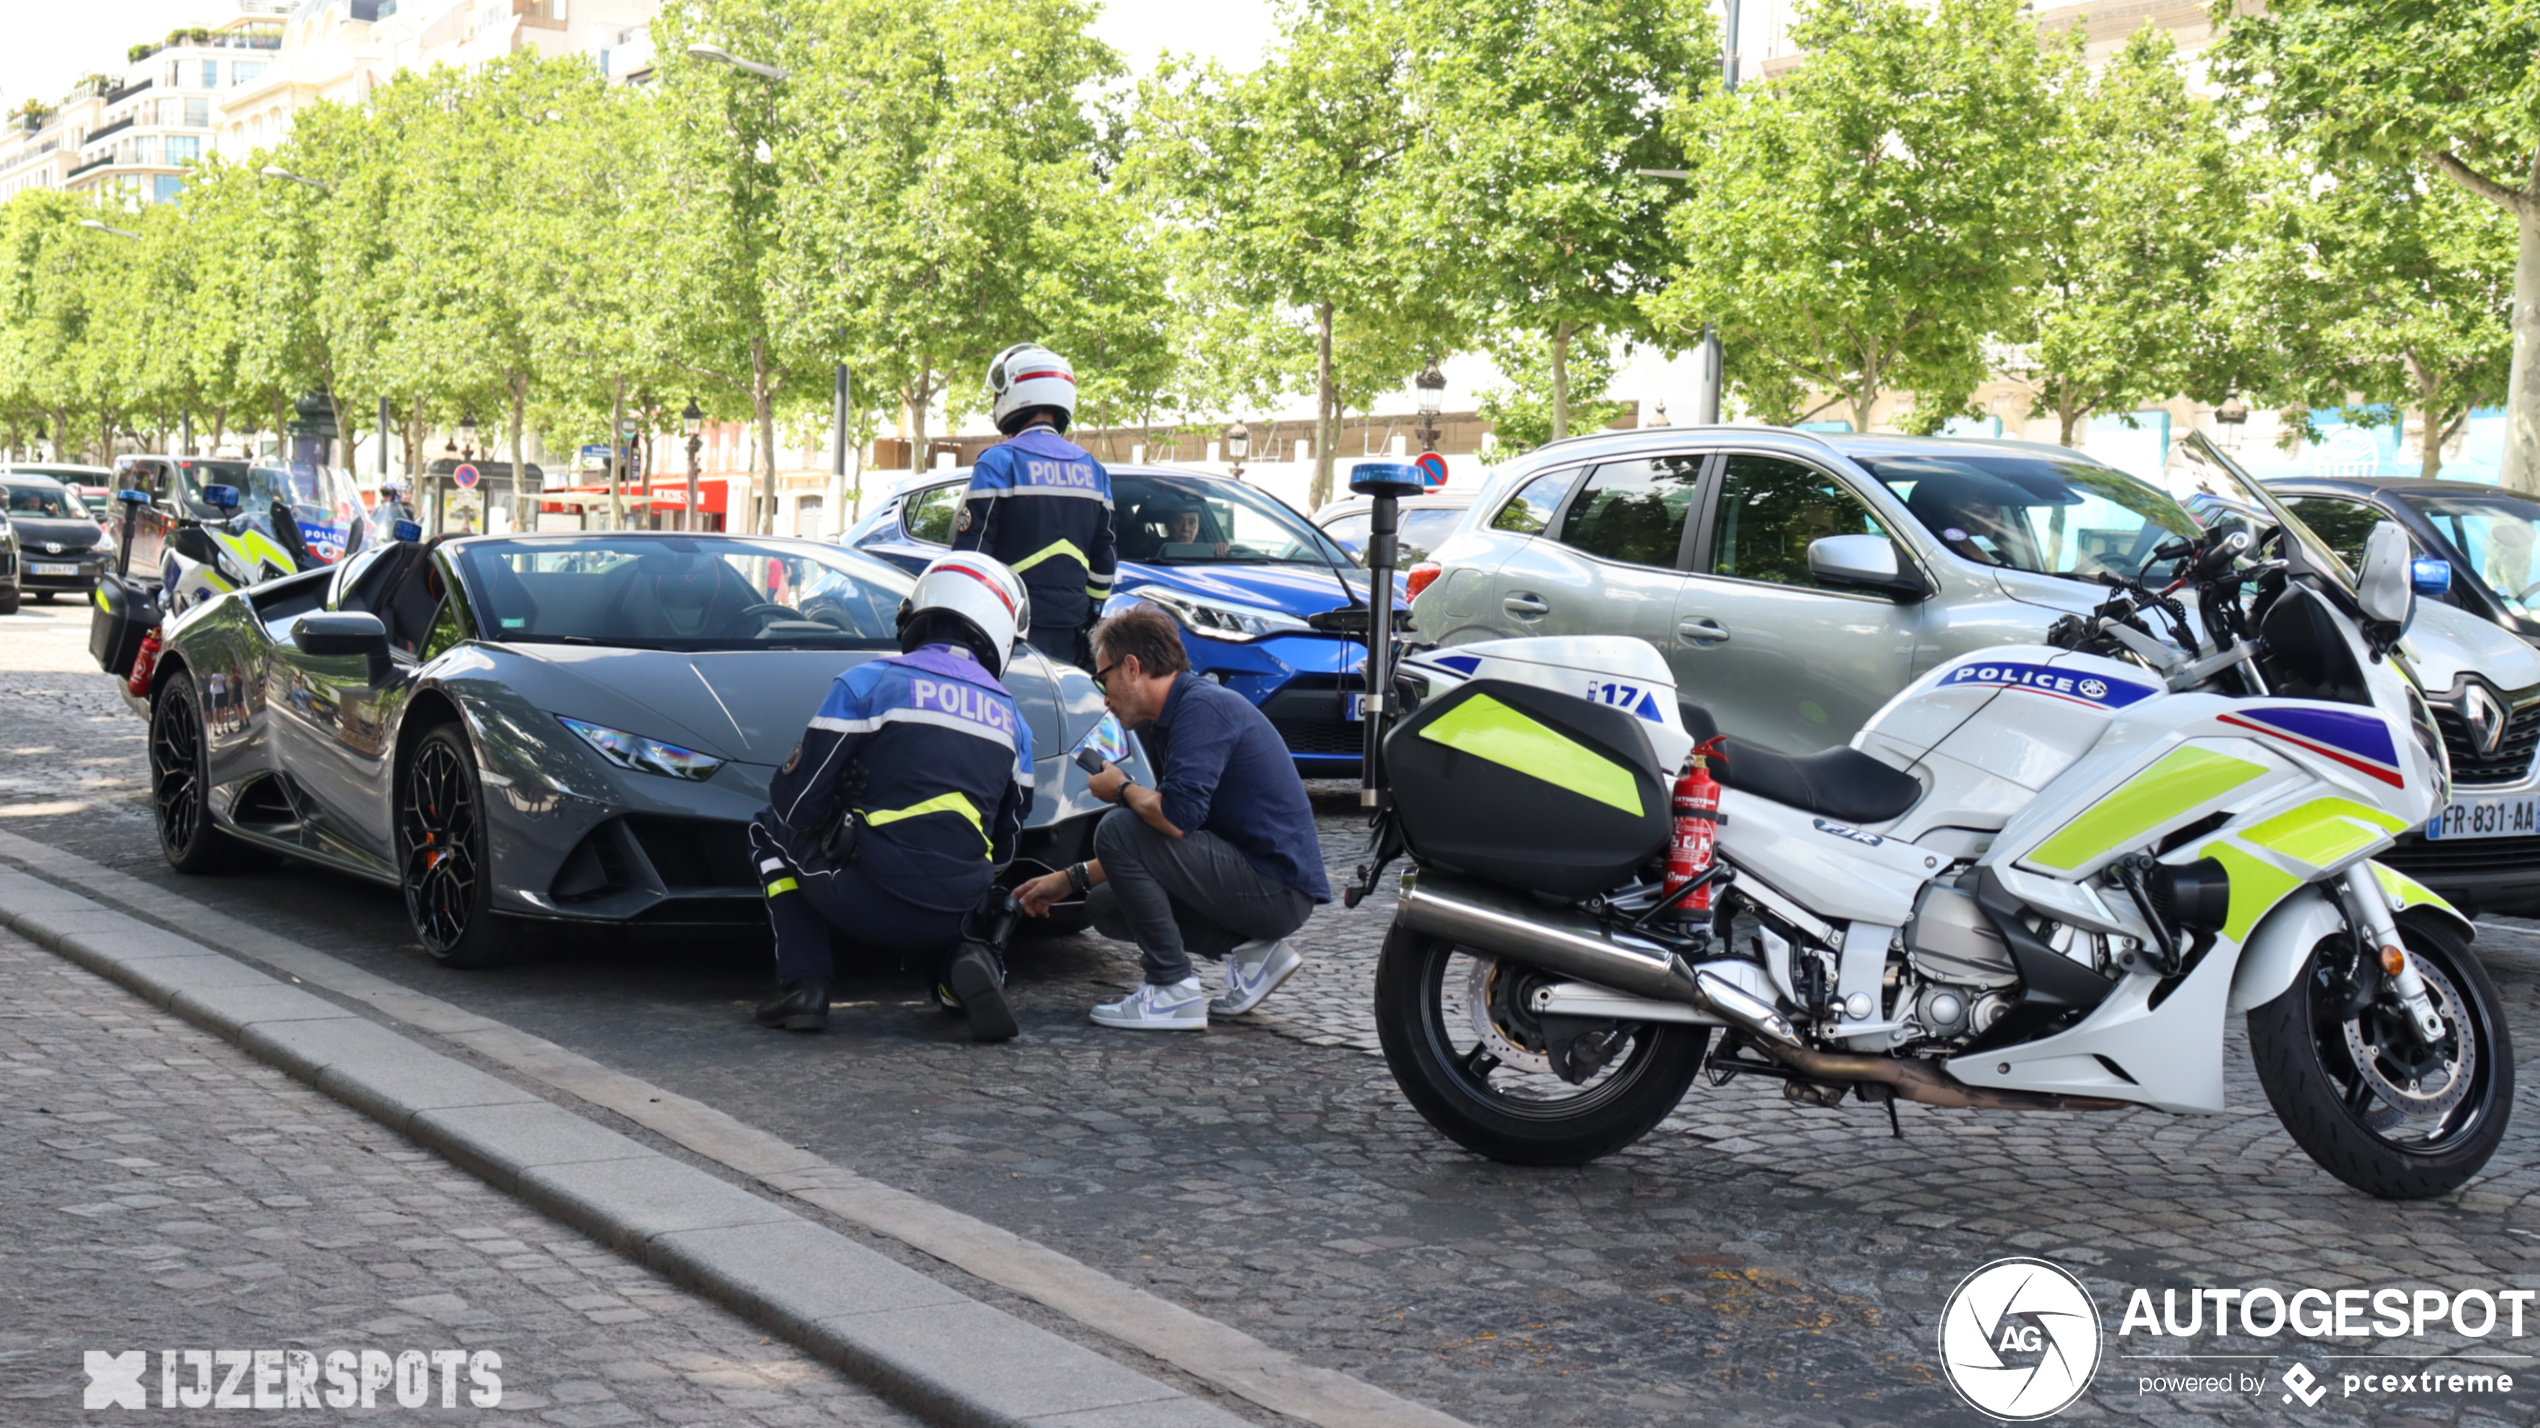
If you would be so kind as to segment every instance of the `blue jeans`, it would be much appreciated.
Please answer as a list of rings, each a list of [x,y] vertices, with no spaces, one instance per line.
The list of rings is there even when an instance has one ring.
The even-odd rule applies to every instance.
[[[1137,943],[1146,982],[1166,986],[1193,975],[1189,951],[1217,959],[1245,940],[1284,938],[1301,927],[1312,914],[1313,898],[1258,871],[1230,844],[1205,830],[1192,830],[1178,840],[1152,828],[1129,809],[1117,808],[1105,813],[1096,826],[1094,846],[1107,880],[1087,896],[1087,910],[1096,928],[1108,937]]]

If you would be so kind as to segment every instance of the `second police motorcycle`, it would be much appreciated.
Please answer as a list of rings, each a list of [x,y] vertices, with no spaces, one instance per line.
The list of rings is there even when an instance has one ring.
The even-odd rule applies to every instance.
[[[1621,636],[1487,641],[1392,658],[1381,609],[1370,686],[1391,694],[1370,716],[1371,858],[1347,896],[1354,906],[1397,855],[1411,858],[1376,974],[1375,1011],[1384,1054],[1406,1096],[1431,1124],[1469,1149],[1514,1164],[1578,1164],[1634,1143],[1673,1110],[1699,1075],[1776,1077],[1793,1101],[2004,1109],[2223,1111],[2225,1019],[2245,1016],[2258,1078],[2286,1131],[2330,1174],[2379,1198],[2436,1197],[2477,1174],[2505,1133],[2514,1061],[2499,1001],[2458,911],[2373,856],[2449,802],[2450,767],[2434,721],[2398,649],[2417,593],[2405,536],[2381,526],[2356,578],[2253,483],[2234,479],[2201,534],[2160,544],[2132,575],[2110,576],[2096,612],[2059,620],[2044,644],[2003,646],[1942,664],[1890,701],[1849,745],[1798,758],[1718,738],[1648,644]],[[1361,468],[1353,486],[1379,499],[1369,564],[1390,580],[1392,501],[1415,480],[1399,468]],[[1881,536],[1836,536],[1884,549],[1810,551],[1857,565],[1895,557]]]

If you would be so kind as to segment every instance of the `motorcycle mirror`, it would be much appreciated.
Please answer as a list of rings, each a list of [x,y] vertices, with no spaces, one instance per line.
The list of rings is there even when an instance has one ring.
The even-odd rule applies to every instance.
[[[2365,544],[2362,572],[2358,580],[2357,601],[2365,620],[2387,628],[2387,637],[2376,640],[2384,648],[2396,643],[2413,614],[2415,594],[2407,536],[2394,524],[2385,520],[2374,527]]]
[[[139,505],[149,504],[152,498],[148,492],[137,489],[123,489],[116,493],[115,499],[124,503]]]
[[[409,520],[399,520],[392,526],[392,540],[398,542],[409,542],[421,540],[422,529],[419,523]]]
[[[2449,593],[2452,577],[2452,567],[2448,561],[2434,557],[2420,556],[2411,563],[2411,580],[2416,593],[2427,598],[2440,598]]]

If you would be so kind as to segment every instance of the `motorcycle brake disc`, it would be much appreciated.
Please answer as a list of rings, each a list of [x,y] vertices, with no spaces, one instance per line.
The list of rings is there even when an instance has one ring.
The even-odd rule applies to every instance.
[[[2453,1033],[2442,1048],[2409,1048],[2432,1064],[2414,1067],[2385,1052],[2377,1042],[2366,1039],[2365,1023],[2380,1020],[2373,1006],[2341,1025],[2347,1048],[2364,1081],[2383,1104],[2406,1120],[2436,1119],[2448,1114],[2464,1098],[2477,1069],[2477,1047],[2466,1027],[2459,997],[2449,981],[2425,959],[2415,962],[2436,1011]],[[2400,1029],[2394,1035],[2414,1041],[2410,1032]],[[2395,1014],[2381,1024],[2396,1024]]]
[[[1543,1050],[1528,1050],[1517,1043],[1500,1023],[1505,1017],[1517,1034],[1540,1041],[1540,1035],[1515,1014],[1520,982],[1531,980],[1519,967],[1500,963],[1496,957],[1476,955],[1467,980],[1467,1009],[1475,1032],[1490,1054],[1505,1066],[1543,1074],[1554,1074],[1549,1057]]]

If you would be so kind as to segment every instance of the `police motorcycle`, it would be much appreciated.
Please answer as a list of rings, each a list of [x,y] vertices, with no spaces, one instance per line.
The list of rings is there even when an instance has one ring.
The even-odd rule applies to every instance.
[[[250,473],[261,488],[272,487],[266,510],[245,510],[246,498],[238,487],[214,482],[159,502],[147,490],[127,489],[116,493],[116,563],[96,588],[90,643],[101,668],[146,688],[158,627],[214,596],[333,563],[367,545],[371,531],[360,518],[361,502],[348,476],[330,468],[294,463],[288,468],[256,468]]]
[[[1480,642],[1402,656],[1380,639],[1370,682],[1390,695],[1369,734],[1370,859],[1344,897],[1354,907],[1398,854],[1410,857],[1376,976],[1375,1013],[1384,1054],[1404,1094],[1430,1123],[1468,1149],[1513,1164],[1580,1164],[1636,1142],[1674,1108],[1696,1078],[1773,1077],[1792,1101],[1831,1108],[1844,1099],[1957,1108],[2223,1110],[2225,1016],[2245,1016],[2259,1081],[2284,1128],[2331,1175],[2382,1199],[2437,1197],[2476,1175],[2504,1136],[2513,1090],[2513,1054],[2498,997],[2454,908],[2372,857],[2449,802],[2450,764],[2399,648],[2417,594],[2404,535],[2384,523],[2354,584],[2307,532],[2255,495],[2264,523],[2231,513],[2106,584],[2095,613],[2059,620],[2043,645],[2006,645],[1939,666],[1887,704],[1849,745],[1797,758],[1718,738],[1647,643],[1603,637]],[[1394,488],[1381,473],[1352,488],[1379,497],[1375,531],[1390,535]],[[1390,579],[1391,541],[1373,539],[1370,564]],[[1716,813],[1698,795],[1717,770]]]

